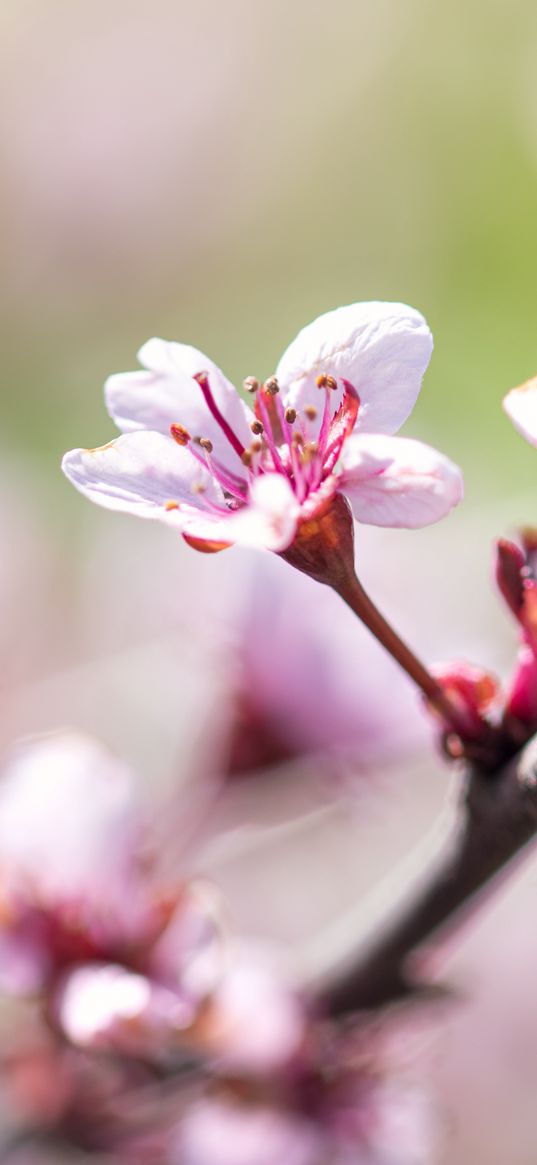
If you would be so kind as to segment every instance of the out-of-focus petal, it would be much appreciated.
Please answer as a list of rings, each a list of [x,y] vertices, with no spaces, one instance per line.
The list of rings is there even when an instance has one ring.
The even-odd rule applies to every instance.
[[[320,1165],[323,1160],[322,1140],[312,1123],[305,1118],[294,1117],[270,1108],[216,1100],[206,1100],[192,1106],[188,1109],[175,1137],[171,1157],[171,1165]]]
[[[165,521],[182,529],[185,522],[185,512],[179,507],[186,506],[186,513],[199,509],[208,511],[210,504],[224,505],[223,494],[206,468],[198,462],[188,448],[177,445],[171,438],[155,432],[137,432],[124,435],[106,445],[92,450],[76,449],[66,454],[62,463],[63,471],[75,487],[93,501],[106,508]]]
[[[210,439],[219,460],[241,477],[245,477],[244,467],[208,406],[199,383],[193,377],[206,371],[216,405],[243,445],[248,446],[253,438],[248,424],[254,419],[251,411],[219,368],[203,353],[185,344],[154,338],[143,345],[138,354],[139,361],[147,371],[128,372],[110,376],[105,385],[105,398],[108,411],[120,429],[127,431],[139,429],[158,431],[168,435],[172,423],[183,425],[192,435]]]
[[[520,386],[513,389],[504,397],[503,406],[505,411],[517,430],[533,445],[537,445],[537,375]]]
[[[324,314],[302,329],[283,355],[277,369],[277,376],[290,404],[299,411],[318,400],[317,378],[321,373],[347,379],[357,391],[361,403],[356,427],[359,431],[391,434],[397,431],[411,412],[421,387],[421,382],[432,352],[432,337],[426,321],[419,312],[403,304],[373,302],[352,304]],[[339,405],[343,390],[340,385],[332,395],[332,410]]]
[[[132,889],[131,878],[142,824],[133,793],[132,775],[129,769],[92,739],[74,735],[56,735],[19,749],[0,783],[0,848],[4,891],[18,900],[23,896],[31,896],[34,902],[44,908],[90,901],[108,905],[110,911],[124,894],[127,910]]]
[[[192,1020],[192,1011],[188,1000],[145,977],[117,965],[95,963],[77,968],[68,974],[58,989],[54,1003],[55,1016],[65,1034],[75,1045],[85,1048],[107,1048],[133,1053],[164,1052],[173,1040]]]
[[[261,955],[246,949],[232,961],[215,992],[200,1035],[203,1047],[220,1070],[243,1071],[253,1074],[264,1074],[283,1070],[291,1064],[301,1048],[305,1032],[305,1015],[298,996]]]
[[[158,979],[173,989],[179,988],[185,992],[199,1005],[218,985],[225,971],[226,949],[226,939],[223,901],[216,887],[202,880],[194,880],[185,885],[178,896],[175,910],[164,932],[152,950],[151,959],[151,969]]]
[[[344,446],[342,458],[343,470],[340,479],[340,488],[351,503],[355,519],[366,524],[382,526],[415,528],[433,523],[445,516],[461,501],[463,494],[463,481],[460,469],[446,457],[431,447],[415,440],[371,434],[352,436]]]

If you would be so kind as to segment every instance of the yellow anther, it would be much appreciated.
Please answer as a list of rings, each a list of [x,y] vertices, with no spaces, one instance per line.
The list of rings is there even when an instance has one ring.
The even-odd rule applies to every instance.
[[[337,381],[333,376],[323,373],[316,377],[316,381],[317,387],[321,389],[326,388],[334,391],[337,387]]]

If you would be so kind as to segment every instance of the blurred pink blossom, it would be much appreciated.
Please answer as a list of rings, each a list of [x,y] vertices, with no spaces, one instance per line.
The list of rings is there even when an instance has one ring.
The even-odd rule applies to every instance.
[[[190,1104],[176,1130],[172,1162],[183,1165],[279,1165],[283,1161],[299,1165],[346,1165],[352,1161],[364,1165],[429,1165],[433,1141],[432,1111],[424,1093],[388,1058],[378,1031],[357,1021],[352,1031],[342,1034],[330,1029],[311,1031],[313,1042],[302,1063],[290,1073],[266,1079],[263,1089],[253,1090],[247,1080],[240,1079],[209,1089],[207,1094]]]
[[[215,890],[200,883],[184,883],[172,892],[158,884],[151,869],[146,823],[133,798],[132,776],[127,768],[94,742],[83,738],[60,736],[20,748],[0,785],[0,826],[2,911],[0,917],[1,981],[5,990],[23,994],[36,990],[47,994],[49,1013],[73,1041],[85,1045],[133,1043],[152,1048],[156,1036],[173,1039],[192,1023],[221,970],[221,939]]]

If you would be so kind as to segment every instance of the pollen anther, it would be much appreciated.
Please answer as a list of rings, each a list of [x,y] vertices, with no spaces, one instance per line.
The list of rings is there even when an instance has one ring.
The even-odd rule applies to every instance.
[[[318,452],[318,446],[317,442],[309,442],[305,444],[302,453],[302,457],[304,462],[311,462]]]
[[[318,415],[318,409],[313,405],[305,405],[304,412],[306,416],[310,421],[314,421]]]
[[[243,384],[243,389],[250,393],[256,393],[259,388],[259,383],[257,379],[253,376],[249,376],[244,379]]]
[[[316,381],[317,387],[321,389],[326,388],[330,390],[335,390],[337,387],[337,381],[333,376],[323,373],[316,377]]]
[[[185,446],[190,442],[191,438],[189,433],[185,427],[175,423],[170,426],[170,432],[174,440],[181,446]]]
[[[201,438],[199,441],[200,446],[203,448],[206,453],[211,454],[213,450],[213,445],[209,438]]]
[[[264,432],[264,428],[262,423],[258,420],[254,420],[250,426],[251,431],[256,435],[260,435]]]
[[[271,395],[277,395],[280,391],[278,382],[277,377],[273,376],[268,378],[265,382],[264,387],[265,392]]]
[[[288,424],[293,424],[296,419],[297,414],[295,409],[291,407],[287,407],[285,411],[285,419]]]

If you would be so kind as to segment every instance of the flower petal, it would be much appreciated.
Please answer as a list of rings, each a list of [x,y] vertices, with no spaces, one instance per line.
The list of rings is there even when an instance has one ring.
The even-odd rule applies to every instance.
[[[325,1140],[323,1133],[305,1116],[261,1105],[243,1104],[239,1101],[209,1097],[188,1107],[173,1139],[170,1161],[172,1165],[283,1165],[317,1165],[324,1158]]]
[[[503,406],[505,411],[519,433],[523,436],[533,445],[537,445],[537,375],[520,386],[513,389],[504,397]]]
[[[136,807],[132,775],[129,769],[92,739],[70,734],[57,734],[18,748],[0,783],[0,848],[2,855],[4,892],[11,891],[20,899],[23,894],[37,897],[41,905],[52,908],[59,903],[115,900],[131,886],[142,819]]]
[[[206,437],[212,442],[217,458],[244,479],[245,471],[236,450],[232,446],[209,407],[199,384],[193,377],[206,371],[216,407],[233,430],[242,445],[248,446],[253,438],[249,426],[254,417],[250,410],[218,367],[200,351],[188,345],[152,338],[139,350],[138,358],[147,371],[129,372],[110,376],[105,385],[105,398],[108,411],[120,429],[127,432],[138,429],[152,430],[168,434],[172,423],[181,424],[194,436]]]
[[[217,540],[280,552],[291,544],[296,530],[299,514],[299,506],[294,493],[287,479],[282,475],[275,473],[256,478],[251,486],[248,504],[220,519],[201,514],[193,516],[185,526],[184,532],[195,539]]]
[[[212,543],[237,543],[279,551],[289,546],[295,532],[299,510],[295,495],[287,479],[279,474],[266,474],[254,480],[249,493],[248,503],[235,510],[228,509],[223,493],[208,470],[201,465],[187,447],[180,446],[159,432],[133,432],[121,436],[109,444],[94,450],[73,450],[64,457],[62,468],[72,484],[90,499],[103,507],[161,521],[172,525],[193,540],[199,539]]]
[[[463,497],[463,481],[461,472],[455,464],[431,447],[416,440],[380,435],[355,435],[346,442],[342,453],[343,470],[340,480],[340,487],[351,503],[355,519],[370,525],[415,528],[433,523],[446,515]]]
[[[288,403],[299,411],[317,400],[316,377],[322,373],[350,381],[360,398],[361,405],[357,422],[359,431],[391,434],[397,431],[409,415],[416,401],[432,350],[432,337],[424,317],[412,308],[402,304],[372,302],[351,304],[324,314],[302,329],[283,355],[276,371],[281,386],[287,395]],[[339,405],[342,392],[340,384],[337,391],[332,393],[332,410]]]
[[[114,510],[133,513],[140,517],[161,519],[182,528],[185,524],[185,513],[181,507],[186,506],[186,515],[193,510],[209,510],[211,503],[224,507],[224,497],[209,471],[200,464],[187,447],[178,446],[171,438],[155,432],[133,432],[122,436],[106,445],[92,450],[76,449],[66,454],[62,463],[63,471],[77,489],[99,505]]]
[[[93,963],[79,966],[67,974],[57,991],[53,1004],[58,1023],[71,1042],[83,1048],[113,1048],[124,1052],[149,1054],[156,1050],[160,1051],[192,1022],[193,1014],[189,1001],[143,975],[114,964]]]

